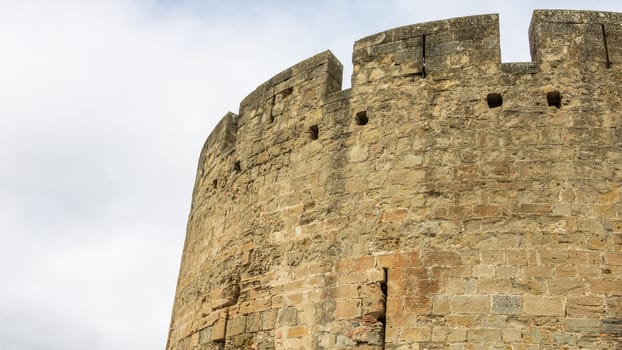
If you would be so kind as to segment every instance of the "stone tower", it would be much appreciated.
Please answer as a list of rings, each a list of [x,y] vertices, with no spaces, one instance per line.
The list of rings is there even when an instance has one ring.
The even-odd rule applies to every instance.
[[[621,349],[622,337],[622,14],[596,12],[535,10],[529,30],[532,63],[500,63],[498,15],[483,15],[405,26],[366,37],[354,43],[352,89],[341,90],[342,65],[328,50],[276,74],[242,101],[237,115],[228,112],[210,135],[201,151],[167,347],[173,349],[478,349]]]

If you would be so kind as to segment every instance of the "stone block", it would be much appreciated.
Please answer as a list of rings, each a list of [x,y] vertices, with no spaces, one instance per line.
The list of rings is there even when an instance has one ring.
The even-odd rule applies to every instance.
[[[522,340],[522,333],[520,329],[512,328],[503,328],[502,331],[502,338],[503,342],[508,343],[520,343]]]
[[[212,338],[211,335],[212,327],[207,327],[199,332],[199,344],[206,344],[210,342],[211,342]]]
[[[604,254],[605,258],[605,262],[612,265],[622,265],[622,252],[607,252]]]
[[[495,265],[504,264],[506,261],[506,255],[505,251],[501,250],[498,250],[494,251],[483,251],[479,254],[481,254],[481,262],[484,264]],[[504,247],[500,247],[501,249]]]
[[[600,295],[615,296],[622,296],[622,280],[590,280],[589,285],[591,293]]]
[[[606,299],[606,313],[608,318],[622,318],[622,298],[620,297],[609,297],[607,298]]]
[[[285,295],[286,299],[286,304],[289,305],[298,305],[302,303],[304,299],[304,296],[305,292],[301,291],[302,292],[297,292]]]
[[[430,297],[420,296],[416,296],[412,297],[408,297],[404,298],[404,310],[403,310],[405,314],[420,315],[427,315],[432,313],[432,301]]]
[[[553,273],[553,271],[550,267],[538,266],[529,266],[523,269],[523,274],[525,277],[529,277],[544,278],[552,277]]]
[[[422,327],[413,327],[403,328],[400,334],[399,338],[401,341],[412,342],[423,342],[431,340],[432,328],[428,326],[424,326]]]
[[[440,251],[436,252],[429,252],[423,256],[423,262],[424,266],[456,266],[461,264],[461,258],[459,254],[455,252],[447,251]]]
[[[585,332],[590,333],[599,332],[601,325],[601,321],[598,319],[579,319],[567,318],[565,321],[565,326],[564,328],[566,332]]]
[[[245,331],[246,325],[246,317],[244,316],[239,316],[228,320],[227,323],[227,333],[226,331],[227,336],[232,336],[236,335],[241,334]]]
[[[438,295],[440,296],[436,296],[432,297],[432,309],[434,314],[441,315],[447,314],[450,312],[451,304],[451,298],[450,296],[442,295]]]
[[[336,303],[336,307],[335,314],[337,319],[349,319],[359,317],[362,315],[362,306],[361,300],[357,299],[351,299],[347,300],[338,300]]]
[[[520,314],[522,303],[522,297],[518,296],[500,295],[496,295],[492,297],[492,311],[494,314],[498,314],[515,315]]]
[[[588,289],[587,283],[582,280],[583,279],[551,279],[547,280],[548,290],[551,295],[582,295],[586,293]]]
[[[264,330],[269,330],[274,328],[275,327],[277,312],[276,310],[270,310],[266,311],[261,312],[261,329]]]
[[[248,348],[249,343],[252,339],[252,335],[250,334],[242,334],[238,335],[232,336],[232,342],[231,342],[234,348],[239,349],[244,348]]]
[[[413,265],[411,259],[410,255],[401,254],[396,254],[379,255],[377,258],[378,265],[381,267],[393,269],[391,268],[398,268],[409,267]]]
[[[565,310],[563,301],[563,297],[553,297],[535,296],[527,295],[523,297],[523,312],[528,315],[539,316],[564,316]]]
[[[289,306],[284,308],[279,311],[278,316],[277,323],[279,327],[286,326],[290,326],[297,325],[299,322],[298,310],[294,306]]]
[[[486,343],[488,344],[493,343],[502,342],[502,333],[500,329],[468,329],[467,334],[468,342],[475,343]]]
[[[578,296],[576,297],[568,297],[566,303],[566,313],[568,317],[575,318],[600,318],[605,312],[605,300],[601,297],[596,297]]]
[[[256,332],[260,330],[261,326],[261,312],[257,312],[247,315],[246,320],[246,332]]]
[[[445,288],[443,292],[449,294],[464,294],[465,290],[465,280],[461,278],[451,278],[447,280],[446,280],[444,288]]]
[[[211,330],[211,340],[214,341],[219,341],[224,340],[226,335],[227,329],[227,321],[224,317],[220,319],[214,324],[214,325]]]
[[[568,252],[563,250],[543,250],[538,252],[540,259],[541,264],[546,265],[558,265],[567,263],[568,257]]]
[[[511,280],[507,279],[479,279],[477,282],[477,289],[478,293],[485,294],[499,294],[511,292],[512,286]]]
[[[551,333],[548,329],[540,327],[531,327],[523,329],[522,335],[522,341],[525,343],[538,344],[547,344],[551,342]]]
[[[451,311],[455,313],[475,313],[479,314],[489,312],[490,308],[490,298],[487,296],[456,296],[451,299],[450,306]]]
[[[307,327],[303,326],[296,326],[288,328],[287,335],[288,338],[298,338],[309,335],[309,330]]]
[[[495,276],[496,269],[496,265],[474,265],[472,269],[472,275],[475,277],[491,277]]]
[[[576,346],[577,339],[577,335],[575,333],[559,332],[554,332],[552,335],[552,340],[554,344],[573,346]]]
[[[432,328],[431,342],[452,343],[461,343],[467,341],[467,332],[466,328],[458,328],[440,327],[436,326]]]

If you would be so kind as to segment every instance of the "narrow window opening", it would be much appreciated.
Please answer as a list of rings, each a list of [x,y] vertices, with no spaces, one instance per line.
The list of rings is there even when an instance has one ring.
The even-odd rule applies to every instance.
[[[355,118],[357,125],[366,125],[368,122],[367,112],[365,111],[361,111],[357,113],[356,114]]]
[[[611,66],[611,61],[610,61],[608,48],[606,31],[605,29],[605,25],[601,23],[601,27],[604,45],[605,51],[606,61],[606,65],[605,63],[606,68],[610,68]]]
[[[269,123],[273,123],[274,122],[274,118],[273,111],[275,103],[275,96],[272,96],[270,110],[269,117],[268,119]]]
[[[426,78],[426,37],[424,34],[422,37],[422,67],[421,76],[422,78]]]
[[[387,316],[387,312],[388,288],[388,268],[383,268],[383,280],[380,285],[382,291],[384,295],[383,303],[384,313],[378,320],[382,323],[382,348],[385,349],[386,337]]]
[[[560,91],[553,91],[547,93],[547,100],[548,106],[554,106],[559,109],[561,106],[561,96],[559,92]]]
[[[212,181],[212,185],[214,189],[216,189],[218,185],[218,181],[219,180],[215,179]]]
[[[503,99],[501,94],[497,93],[491,93],[487,95],[487,103],[489,107],[489,108],[493,108],[500,107],[503,103]]]
[[[241,173],[241,165],[239,160],[237,161],[235,161],[233,168],[234,171],[239,173],[240,171]]]
[[[318,125],[313,125],[311,126],[310,126],[308,131],[311,139],[313,140],[317,140],[319,137],[319,130]]]

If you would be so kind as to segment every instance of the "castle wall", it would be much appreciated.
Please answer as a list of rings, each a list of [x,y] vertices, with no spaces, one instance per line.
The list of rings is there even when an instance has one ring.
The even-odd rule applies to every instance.
[[[621,35],[622,14],[547,10],[534,12],[530,32],[533,63],[500,63],[498,16],[484,15],[400,27],[364,38],[354,43],[352,89],[341,90],[341,65],[330,52],[321,53],[274,76],[241,102],[239,116],[229,112],[209,137],[201,153],[175,301],[167,349],[422,349],[427,348],[474,349],[617,348],[622,342],[622,224]]]

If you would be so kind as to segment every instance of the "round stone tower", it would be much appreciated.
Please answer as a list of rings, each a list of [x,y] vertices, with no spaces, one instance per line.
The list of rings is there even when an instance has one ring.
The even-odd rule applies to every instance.
[[[596,12],[535,10],[530,28],[532,63],[500,63],[498,15],[483,15],[405,26],[363,38],[354,44],[352,89],[341,90],[342,65],[328,50],[275,75],[242,100],[238,114],[228,113],[210,135],[201,151],[167,347],[173,349],[546,349],[576,348],[617,349],[622,344],[622,14]]]

